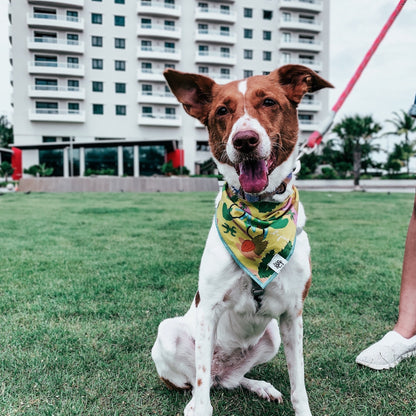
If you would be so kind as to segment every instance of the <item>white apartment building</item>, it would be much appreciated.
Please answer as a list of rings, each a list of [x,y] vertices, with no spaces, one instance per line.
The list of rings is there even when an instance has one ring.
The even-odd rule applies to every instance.
[[[22,150],[23,168],[42,163],[54,168],[54,176],[74,176],[98,173],[135,176],[159,173],[161,166],[169,155],[184,156],[184,165],[194,174],[209,157],[207,132],[199,122],[187,116],[167,87],[162,74],[165,68],[175,68],[183,71],[203,73],[221,83],[244,78],[254,74],[265,74],[286,63],[304,64],[328,78],[329,26],[329,0],[111,0],[9,0],[10,33],[14,114],[13,118],[15,146]],[[299,117],[302,136],[307,137],[328,113],[328,92],[321,91],[305,98],[299,108]]]

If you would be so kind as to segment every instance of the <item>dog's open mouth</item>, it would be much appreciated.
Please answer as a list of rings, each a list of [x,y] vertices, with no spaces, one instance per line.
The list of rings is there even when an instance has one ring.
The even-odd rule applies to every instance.
[[[262,159],[263,160],[247,160],[239,163],[238,167],[239,179],[241,186],[246,193],[252,193],[254,194],[259,193],[265,189],[268,184],[268,178],[269,170],[273,163],[272,159],[267,161]]]

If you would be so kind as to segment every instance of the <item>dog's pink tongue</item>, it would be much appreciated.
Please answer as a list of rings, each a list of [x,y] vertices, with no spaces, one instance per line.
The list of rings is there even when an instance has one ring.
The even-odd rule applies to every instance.
[[[259,193],[267,186],[268,182],[266,161],[262,160],[256,161],[249,161],[243,162],[239,164],[240,173],[239,180],[242,187],[245,192],[250,193]]]

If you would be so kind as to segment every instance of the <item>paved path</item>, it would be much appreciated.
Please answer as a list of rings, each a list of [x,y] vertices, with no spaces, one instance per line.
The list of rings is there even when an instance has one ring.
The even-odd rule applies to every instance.
[[[416,187],[416,180],[394,180],[372,179],[370,180],[361,180],[359,190],[369,192],[392,192],[415,193]],[[354,189],[353,180],[297,180],[296,183],[299,189],[304,190],[320,191],[343,192],[353,191]]]

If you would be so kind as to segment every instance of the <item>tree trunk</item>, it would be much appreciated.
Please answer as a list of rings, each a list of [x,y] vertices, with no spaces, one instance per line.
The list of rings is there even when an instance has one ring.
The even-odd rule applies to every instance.
[[[358,189],[360,185],[359,183],[360,179],[361,163],[361,151],[360,147],[356,145],[354,149],[353,156],[353,170],[354,186],[357,190]]]

